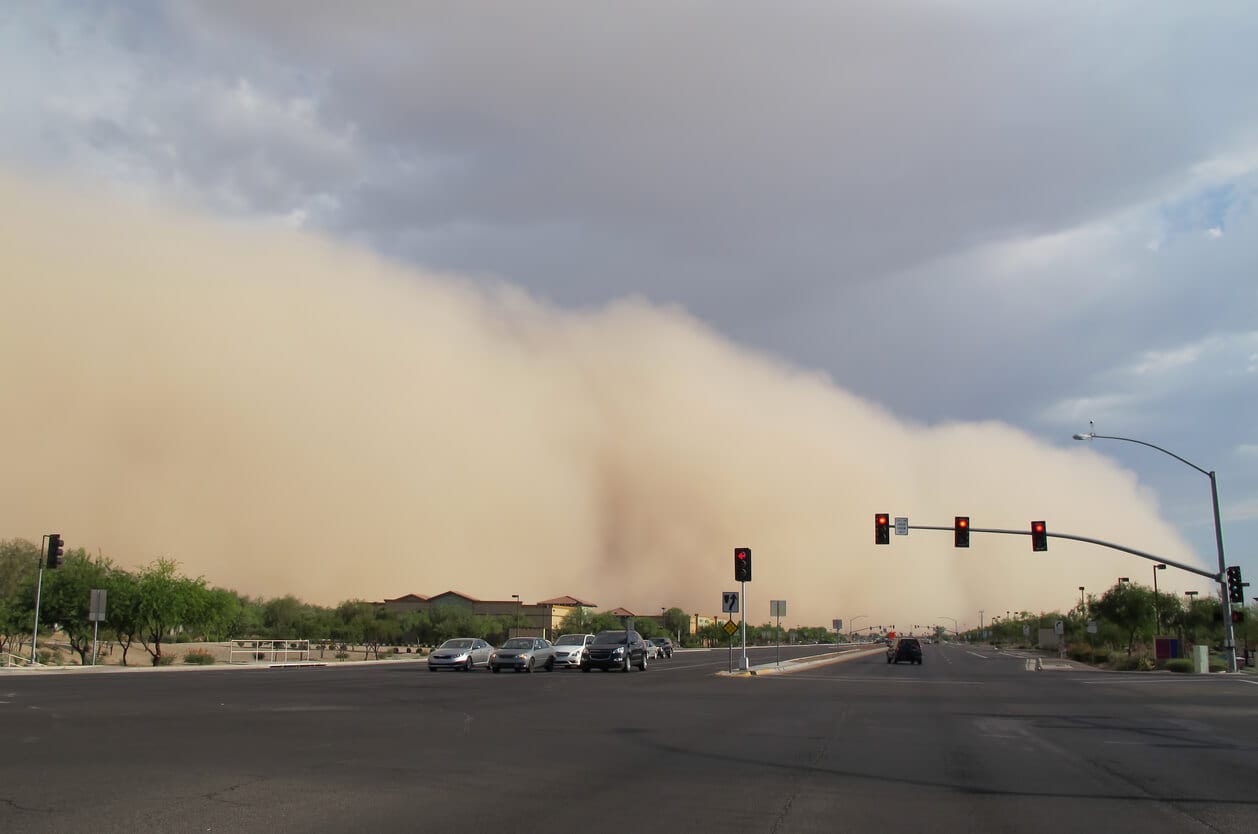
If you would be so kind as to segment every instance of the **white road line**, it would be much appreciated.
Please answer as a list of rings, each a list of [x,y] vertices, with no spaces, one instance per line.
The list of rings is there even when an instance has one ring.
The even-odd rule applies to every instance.
[[[966,653],[984,660],[989,659],[987,656],[975,653],[976,652],[968,651]]]

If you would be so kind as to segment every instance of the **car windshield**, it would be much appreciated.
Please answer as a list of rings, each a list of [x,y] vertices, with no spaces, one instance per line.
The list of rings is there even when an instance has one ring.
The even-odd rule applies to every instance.
[[[450,639],[441,644],[440,649],[468,649],[473,647],[473,640],[469,639]]]
[[[555,645],[559,646],[570,645],[583,645],[585,641],[585,635],[574,634],[572,635],[564,635],[559,638]]]
[[[657,638],[652,638],[652,642],[661,645],[665,644],[669,641],[665,638]]]
[[[623,644],[628,642],[627,632],[622,630],[620,631],[605,631],[598,634],[594,641],[597,644]]]
[[[533,647],[533,643],[532,639],[526,638],[513,638],[507,640],[501,647],[505,649],[528,649]]]

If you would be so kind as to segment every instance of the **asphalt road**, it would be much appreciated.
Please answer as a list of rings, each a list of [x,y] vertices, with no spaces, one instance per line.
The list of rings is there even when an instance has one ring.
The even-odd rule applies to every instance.
[[[568,828],[695,832],[1247,832],[1258,831],[1258,685],[1253,678],[1028,670],[1024,658],[986,649],[928,645],[923,666],[888,665],[880,654],[789,674],[725,677],[726,652],[688,652],[652,664],[646,673],[430,673],[417,662],[269,670],[209,669],[108,673],[0,673],[0,832],[320,832],[365,831],[551,832]],[[777,653],[773,648],[752,651],[752,663],[769,663]],[[819,650],[782,648],[783,658]]]

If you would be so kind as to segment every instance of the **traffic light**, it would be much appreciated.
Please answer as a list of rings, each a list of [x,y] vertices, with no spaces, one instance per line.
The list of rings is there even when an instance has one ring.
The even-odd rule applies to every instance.
[[[746,582],[752,580],[752,556],[750,548],[735,548],[734,553],[734,575],[735,581]]]
[[[61,563],[64,550],[64,544],[60,534],[48,534],[47,568],[52,569],[58,568]]]
[[[1033,521],[1031,524],[1032,552],[1040,552],[1047,551],[1048,547],[1046,525],[1045,521]]]
[[[889,515],[880,513],[875,515],[875,545],[884,545],[889,544],[890,539],[889,526]]]
[[[1241,568],[1235,565],[1227,568],[1226,571],[1229,602],[1236,603],[1244,603],[1244,584],[1242,581]]]
[[[960,548],[969,548],[969,535],[970,531],[969,524],[969,517],[963,517],[957,516],[954,521],[954,546]]]

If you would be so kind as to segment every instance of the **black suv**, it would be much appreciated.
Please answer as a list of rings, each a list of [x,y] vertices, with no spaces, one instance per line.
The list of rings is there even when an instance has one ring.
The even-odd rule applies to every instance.
[[[583,652],[580,666],[583,672],[588,672],[595,667],[606,670],[617,669],[627,672],[635,665],[641,672],[647,669],[647,647],[638,631],[608,630],[598,633],[592,642],[587,645]]]
[[[904,661],[920,665],[922,661],[922,650],[918,638],[899,638],[887,649],[887,664],[898,663]]]

